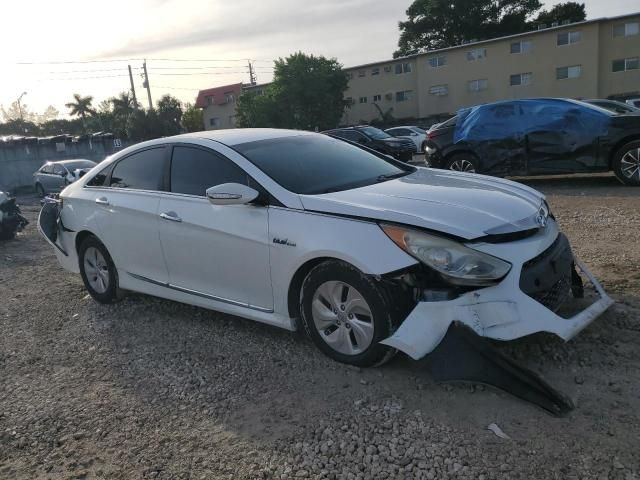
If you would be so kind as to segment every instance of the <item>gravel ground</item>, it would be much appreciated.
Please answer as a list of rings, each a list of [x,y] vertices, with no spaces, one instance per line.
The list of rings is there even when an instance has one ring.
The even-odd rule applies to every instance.
[[[526,183],[547,193],[550,205],[577,252],[617,301],[616,305],[567,345],[550,335],[538,335],[509,344],[505,350],[573,398],[578,407],[565,418],[555,418],[506,394],[482,387],[434,384],[419,363],[400,355],[381,369],[359,370],[327,360],[302,336],[222,314],[141,295],[131,295],[115,306],[98,306],[85,292],[79,277],[60,270],[52,251],[36,232],[37,199],[21,197],[24,212],[33,223],[15,240],[0,245],[0,479],[169,478],[199,479],[308,478],[376,479],[380,478],[559,479],[640,479],[640,190],[622,187],[610,176],[527,179]],[[486,428],[495,422],[510,438],[500,438]]]

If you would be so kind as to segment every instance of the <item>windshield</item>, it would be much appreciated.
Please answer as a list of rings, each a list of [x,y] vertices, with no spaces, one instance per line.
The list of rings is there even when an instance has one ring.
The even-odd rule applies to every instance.
[[[72,172],[76,169],[81,169],[92,168],[97,164],[93,162],[88,160],[76,160],[78,161],[66,162],[64,163],[65,169],[66,167],[68,171]]]
[[[383,139],[392,138],[389,134],[377,128],[367,126],[369,127],[364,127],[358,129],[369,137],[374,139],[381,140]]]
[[[301,135],[251,142],[237,145],[233,147],[283,187],[292,192],[299,194],[320,194],[360,187],[386,180],[393,177],[406,175],[414,170],[411,166],[403,170],[391,160],[386,160],[382,157],[347,142],[322,135]]]

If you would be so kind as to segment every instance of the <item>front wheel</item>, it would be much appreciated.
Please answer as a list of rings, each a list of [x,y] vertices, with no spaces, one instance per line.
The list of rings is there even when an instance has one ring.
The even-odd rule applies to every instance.
[[[615,174],[619,181],[626,185],[635,186],[640,185],[640,141],[633,141],[626,144],[616,152],[613,164],[613,169]]]
[[[300,308],[303,326],[315,345],[329,357],[343,363],[365,367],[382,364],[392,357],[396,350],[379,343],[391,334],[393,323],[392,314],[386,304],[385,297],[373,280],[352,266],[341,261],[327,261],[312,269],[303,283]]]
[[[478,169],[477,160],[472,154],[462,153],[453,155],[445,164],[445,169],[469,173],[476,173]]]

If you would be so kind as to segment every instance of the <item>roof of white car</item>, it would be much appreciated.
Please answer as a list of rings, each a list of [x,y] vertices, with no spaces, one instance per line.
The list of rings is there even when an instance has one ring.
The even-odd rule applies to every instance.
[[[259,128],[248,128],[246,129],[231,129],[204,131],[185,134],[174,137],[174,139],[185,138],[197,138],[214,140],[228,146],[232,146],[250,142],[295,136],[308,135],[314,135],[313,132],[298,130],[275,129]]]

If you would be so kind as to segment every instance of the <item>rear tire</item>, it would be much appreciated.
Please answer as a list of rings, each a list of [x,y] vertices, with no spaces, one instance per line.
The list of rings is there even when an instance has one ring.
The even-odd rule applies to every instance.
[[[45,191],[43,187],[40,183],[38,183],[35,185],[35,189],[37,194],[40,198],[43,198],[45,195]]]
[[[113,261],[106,247],[94,236],[89,236],[82,243],[79,249],[79,265],[80,271],[85,287],[91,296],[98,302],[104,304],[110,304],[120,299],[122,295],[118,285],[118,279],[117,270]]]
[[[381,365],[390,359],[397,351],[379,343],[390,335],[394,324],[391,311],[387,304],[384,294],[372,279],[351,265],[337,260],[330,260],[320,264],[310,271],[302,285],[300,307],[302,323],[307,334],[321,351],[331,358],[339,362],[364,367]]]
[[[447,160],[445,164],[445,169],[469,173],[478,173],[478,160],[473,154],[469,153],[459,153],[454,155]]]
[[[613,162],[613,170],[618,180],[625,185],[634,186],[640,186],[640,141],[632,141],[622,146],[616,153]]]

